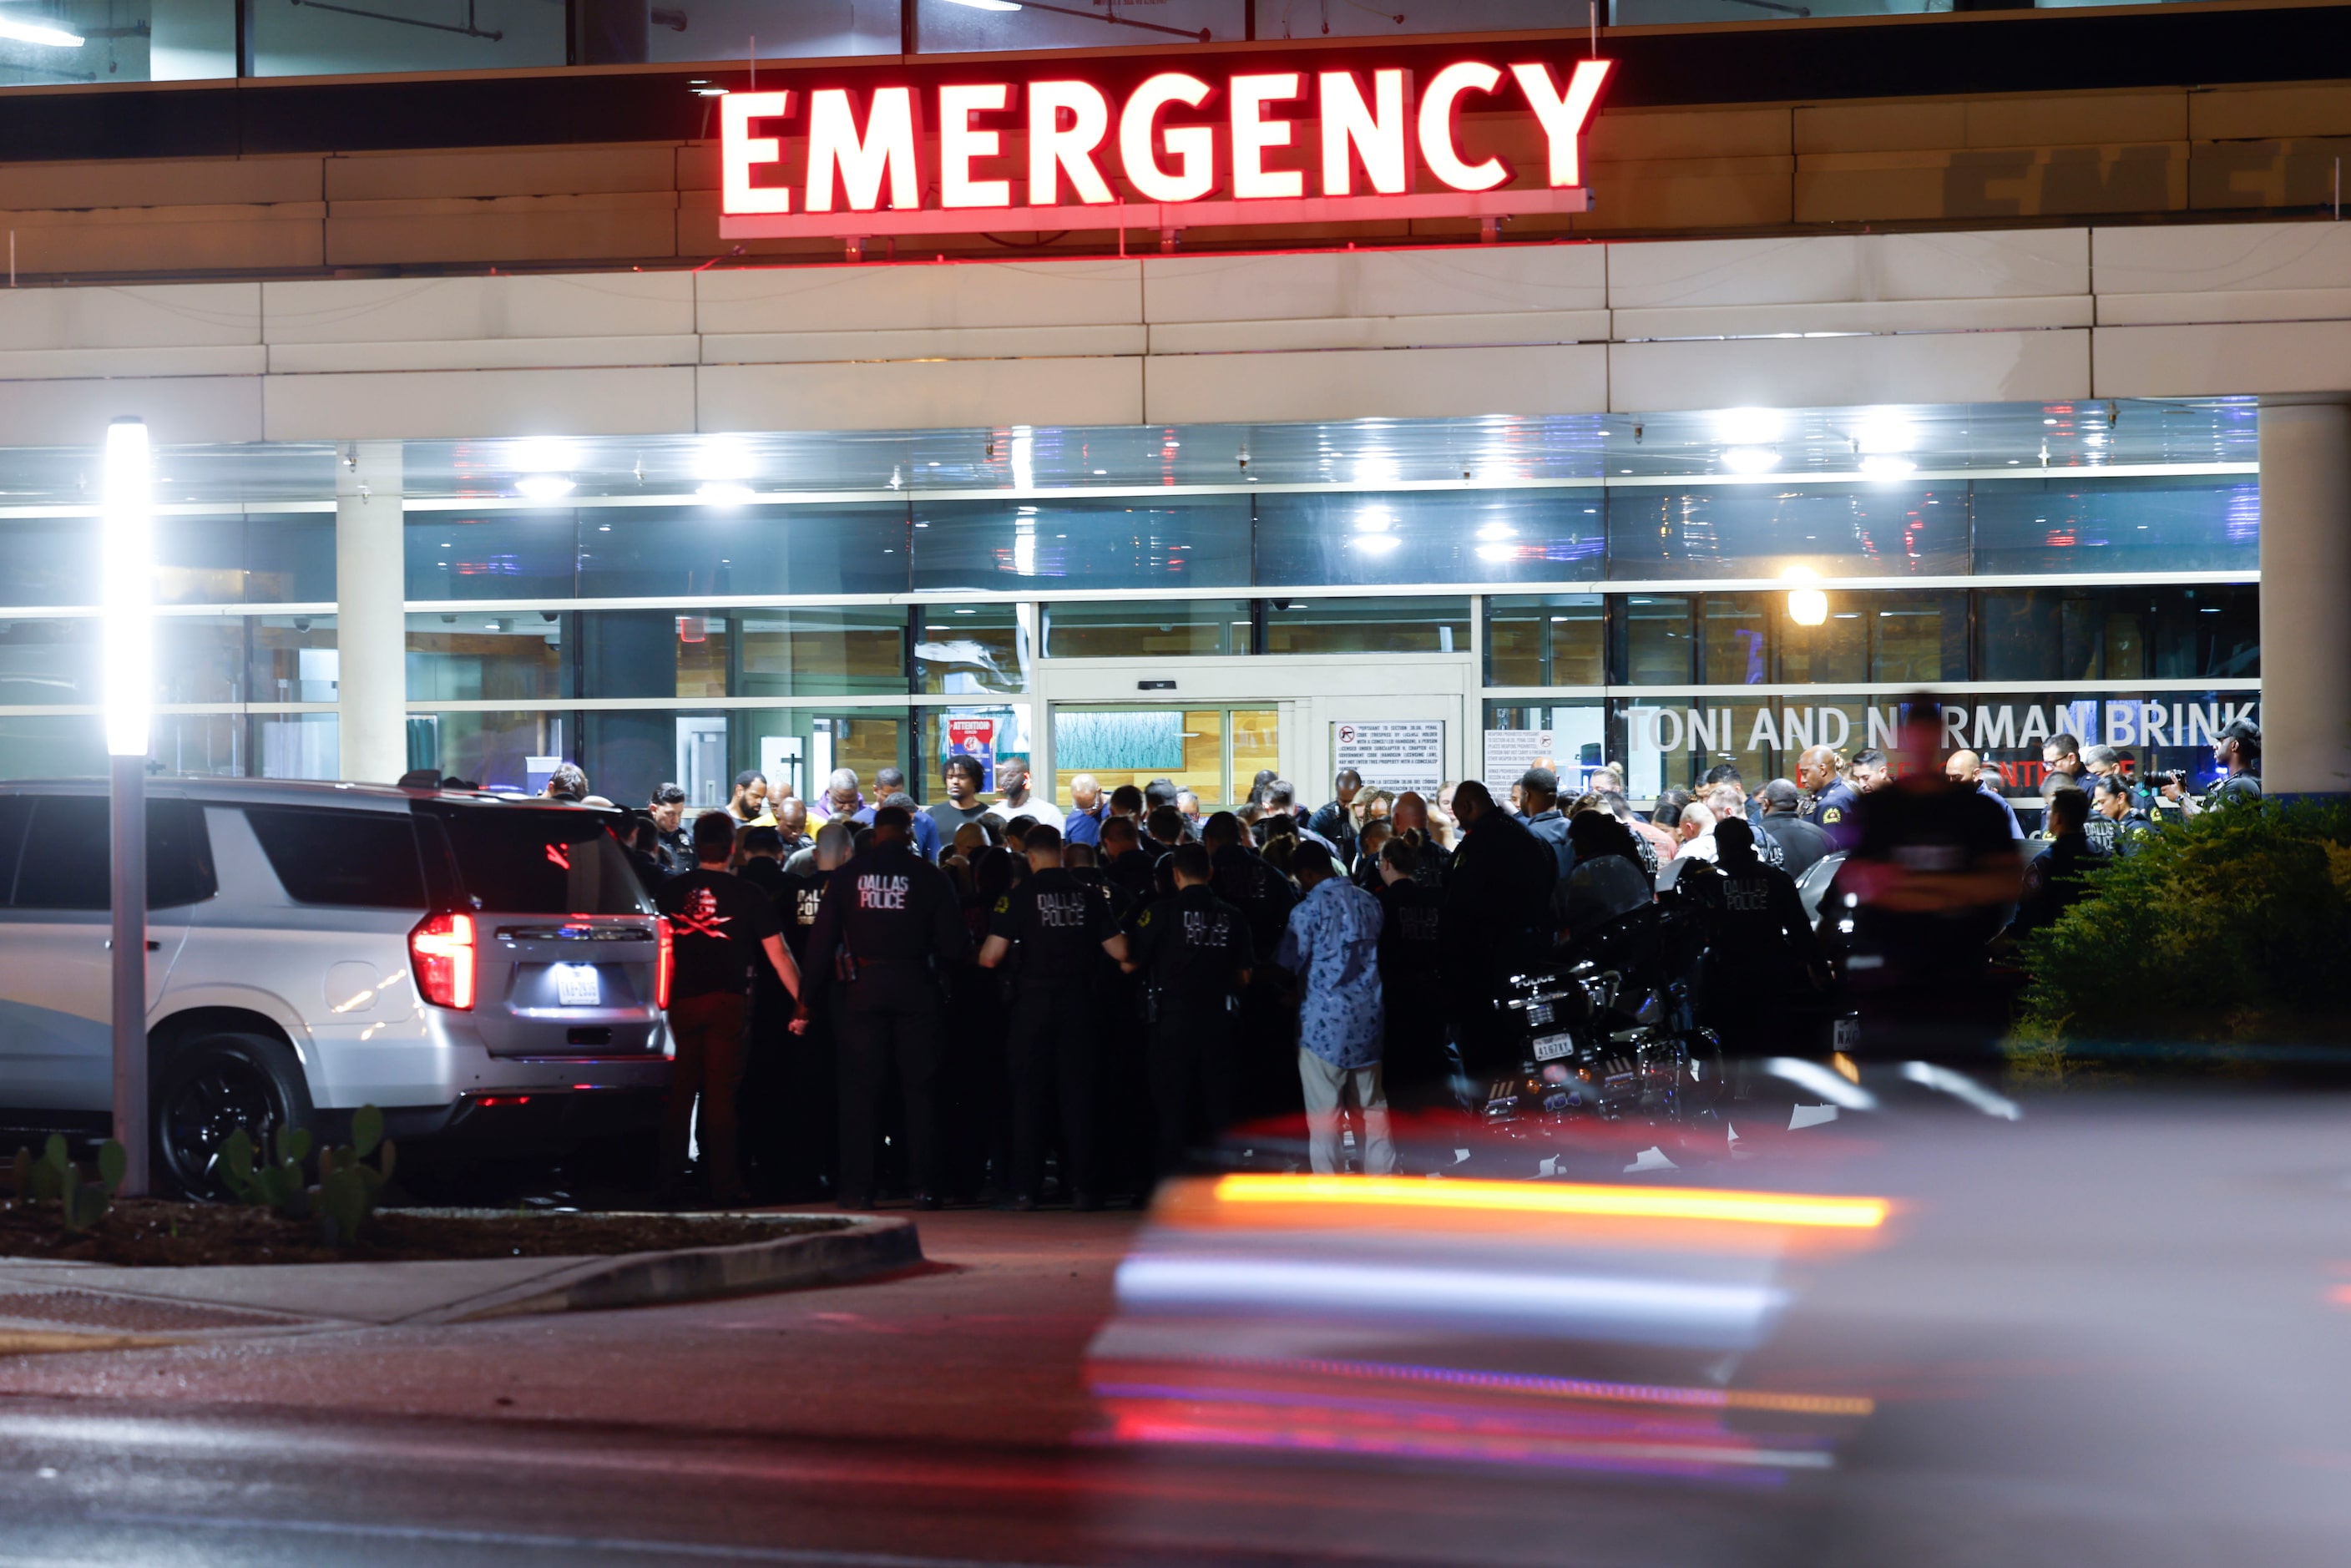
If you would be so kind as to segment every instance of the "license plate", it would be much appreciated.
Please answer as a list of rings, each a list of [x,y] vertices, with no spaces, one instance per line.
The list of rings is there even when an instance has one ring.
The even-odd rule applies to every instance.
[[[593,965],[562,964],[551,967],[557,988],[559,1004],[567,1007],[593,1007],[601,1004],[601,986],[598,968]]]
[[[1569,1056],[1573,1051],[1573,1034],[1562,1032],[1536,1038],[1531,1043],[1531,1053],[1536,1061],[1550,1061]]]
[[[1859,1025],[1857,1018],[1844,1017],[1835,1019],[1833,1022],[1833,1050],[1842,1052],[1848,1051],[1857,1045],[1859,1039]]]

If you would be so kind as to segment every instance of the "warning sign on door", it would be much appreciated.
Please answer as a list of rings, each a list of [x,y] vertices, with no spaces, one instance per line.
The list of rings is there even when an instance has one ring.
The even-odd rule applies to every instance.
[[[1332,725],[1333,770],[1354,768],[1367,789],[1418,792],[1433,801],[1443,779],[1444,726],[1443,721],[1344,721]]]

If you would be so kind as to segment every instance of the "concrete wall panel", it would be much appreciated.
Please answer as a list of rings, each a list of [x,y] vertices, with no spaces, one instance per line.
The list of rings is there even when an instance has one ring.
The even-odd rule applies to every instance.
[[[0,211],[0,225],[15,235],[19,274],[87,278],[115,274],[202,274],[315,270],[323,264],[323,204],[311,203],[258,206],[168,206],[60,211],[37,210]]]
[[[273,282],[259,286],[271,345],[403,342],[691,334],[694,329],[694,279],[687,273],[621,273],[507,277]]]
[[[376,152],[340,155],[324,160],[324,192],[329,202],[674,191],[676,160],[672,143],[632,143],[592,147]]]
[[[366,438],[438,438],[562,434],[581,435],[683,433],[694,430],[694,371],[683,368],[656,368],[272,375],[264,382],[264,422],[269,441]]]
[[[1616,308],[1813,304],[1825,302],[2025,298],[2087,292],[2089,251],[2084,230],[2043,230],[2014,233],[1970,233],[1679,242],[1617,246],[1607,248],[1610,304]]]
[[[2090,395],[2089,332],[2081,330],[1630,343],[1610,350],[1611,407],[1627,413],[1753,405],[1793,407],[1890,402],[1970,402],[2069,399]]]
[[[1145,319],[1154,324],[1282,319],[1463,315],[1505,311],[1594,310],[1605,307],[1606,269],[1599,251],[1581,245],[1484,246],[1244,256],[1155,256],[1142,263]]]
[[[156,444],[169,445],[213,443],[246,443],[265,439],[259,376],[97,380],[0,381],[0,425],[10,445],[95,447],[102,439],[105,426],[115,417],[136,416],[145,420]]]
[[[676,235],[674,193],[664,192],[570,195],[513,196],[467,200],[339,201],[331,204],[326,219],[326,260],[334,266],[459,264],[654,258],[674,255]]]
[[[1139,323],[1143,319],[1139,262],[1096,258],[932,267],[844,267],[715,270],[696,275],[699,330],[713,334],[833,332]]]
[[[143,349],[152,347],[257,344],[261,341],[260,286],[252,282],[193,285],[27,288],[0,291],[0,350]]]
[[[1148,362],[1144,419],[1152,423],[1220,423],[1589,413],[1606,407],[1608,350],[1600,345],[1174,356],[1155,357]]]
[[[2102,327],[2095,332],[2096,381],[2095,395],[2104,397],[2163,397],[2341,392],[2351,381],[2351,320],[2293,323]]]
[[[699,427],[705,431],[833,430],[993,426],[1019,423],[1093,425],[1139,423],[1144,417],[1140,358],[707,366],[697,371]]]

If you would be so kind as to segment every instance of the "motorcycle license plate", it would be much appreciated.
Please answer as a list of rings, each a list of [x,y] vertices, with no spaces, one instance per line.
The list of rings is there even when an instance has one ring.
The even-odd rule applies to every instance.
[[[1858,1045],[1860,1035],[1858,1018],[1842,1017],[1833,1021],[1833,1050],[1841,1052],[1847,1051]]]
[[[552,967],[558,995],[559,1005],[566,1007],[592,1007],[601,1005],[601,986],[599,973],[595,966],[580,964],[559,964]]]
[[[1533,1039],[1531,1049],[1532,1056],[1538,1061],[1550,1061],[1569,1056],[1573,1051],[1573,1035],[1562,1032]]]

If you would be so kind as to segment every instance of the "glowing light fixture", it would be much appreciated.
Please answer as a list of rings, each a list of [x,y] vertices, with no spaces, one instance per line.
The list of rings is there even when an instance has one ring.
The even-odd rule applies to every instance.
[[[558,500],[572,492],[576,487],[574,480],[561,475],[540,473],[527,475],[517,481],[515,487],[518,494],[528,499],[549,502]]]
[[[1725,467],[1737,474],[1757,474],[1769,471],[1780,463],[1780,455],[1776,450],[1762,446],[1743,445],[1730,447],[1724,452],[1722,460]]]
[[[141,419],[115,419],[109,427],[104,459],[104,513],[102,534],[104,635],[103,657],[104,723],[108,749],[111,756],[144,758],[149,751],[152,675],[152,457],[148,429]]]
[[[1900,454],[1912,450],[1917,441],[1915,427],[1907,421],[1891,413],[1877,413],[1866,417],[1855,432],[1855,439],[1862,454]]]
[[[57,28],[7,18],[0,18],[0,38],[42,46],[59,47],[80,47],[86,41],[83,37]]]
[[[749,486],[737,482],[713,481],[698,486],[696,497],[707,504],[725,506],[739,505],[751,500],[755,493]]]
[[[1788,613],[1792,622],[1801,626],[1813,627],[1823,624],[1828,616],[1828,605],[1825,594],[1813,585],[1817,580],[1812,569],[1798,566],[1788,569],[1782,578],[1794,585],[1788,595]]]
[[[1388,533],[1370,533],[1357,535],[1351,542],[1354,548],[1373,555],[1385,555],[1399,548],[1403,541],[1397,536]]]
[[[1483,540],[1501,540],[1515,538],[1517,530],[1510,525],[1499,523],[1491,523],[1480,527],[1477,531],[1476,537]]]
[[[1018,12],[1023,7],[1013,0],[949,0],[949,3],[977,10],[1004,13]]]
[[[1764,445],[1779,440],[1784,429],[1784,418],[1779,411],[1764,408],[1745,407],[1722,410],[1714,417],[1718,439],[1735,446]]]
[[[1890,455],[1875,455],[1863,457],[1859,470],[1864,474],[1876,479],[1897,479],[1907,476],[1916,470],[1916,463],[1907,458]]]
[[[1407,1177],[1292,1176],[1236,1173],[1217,1179],[1212,1195],[1218,1203],[1308,1205],[1615,1217],[1653,1219],[1713,1221],[1856,1229],[1877,1228],[1891,1216],[1892,1205],[1886,1199],[1702,1188],[1658,1188],[1556,1183],[1539,1184],[1479,1180],[1430,1181]]]

